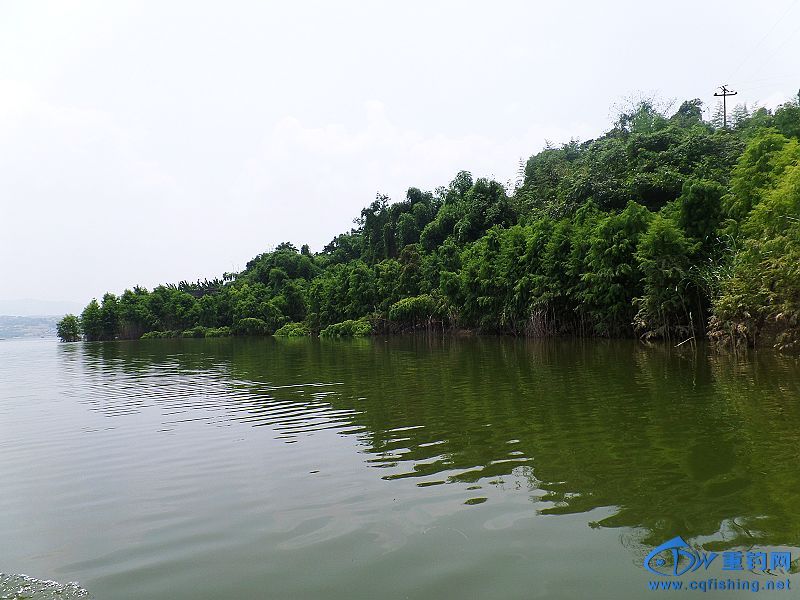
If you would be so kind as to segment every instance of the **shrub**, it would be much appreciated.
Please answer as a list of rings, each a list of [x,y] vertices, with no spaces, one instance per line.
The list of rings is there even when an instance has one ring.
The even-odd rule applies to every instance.
[[[226,326],[215,328],[207,328],[205,332],[205,338],[229,337],[232,333],[231,328]]]
[[[266,322],[258,318],[244,318],[234,322],[233,332],[238,335],[269,335],[271,332]]]
[[[357,337],[368,336],[372,334],[372,326],[366,318],[362,318],[357,320],[348,320],[338,323],[330,325],[320,332],[320,337]]]
[[[167,330],[165,331],[151,331],[146,333],[142,335],[140,339],[153,339],[172,338],[179,337],[180,333],[179,331],[173,331]]]
[[[199,325],[182,332],[181,337],[188,338],[202,338],[206,337],[207,328]]]
[[[389,310],[389,319],[399,324],[407,326],[415,326],[419,324],[425,324],[429,323],[440,315],[440,309],[439,305],[433,297],[424,293],[423,295],[406,298],[400,300],[392,305]]]
[[[310,330],[304,323],[292,322],[284,325],[274,333],[274,336],[279,337],[304,337],[310,335]]]

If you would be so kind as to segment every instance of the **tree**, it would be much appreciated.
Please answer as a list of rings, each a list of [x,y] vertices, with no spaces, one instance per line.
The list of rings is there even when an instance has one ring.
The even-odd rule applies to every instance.
[[[788,137],[800,138],[800,91],[794,100],[781,105],[775,112],[774,119],[774,127],[784,135]]]
[[[743,127],[751,116],[746,104],[737,104],[733,109],[728,119],[731,127],[736,128]]]
[[[101,340],[115,340],[118,334],[119,320],[119,310],[118,301],[115,295],[110,293],[104,294],[100,311],[101,329]]]
[[[96,341],[102,339],[103,331],[102,319],[100,306],[96,299],[92,299],[82,312],[80,318],[80,325],[83,336],[86,341]]]
[[[674,115],[670,116],[670,120],[682,127],[688,127],[700,124],[702,123],[702,112],[703,102],[699,99],[696,99],[688,101],[684,101]]]
[[[722,102],[718,102],[712,115],[711,122],[715,128],[720,129],[724,127],[725,123],[725,119],[724,108]]]
[[[699,243],[702,248],[710,251],[717,238],[717,231],[721,217],[721,199],[725,191],[723,186],[715,182],[706,180],[689,180],[684,183],[682,193],[678,200],[679,208],[679,219],[678,223],[688,237]]]
[[[72,314],[66,314],[57,324],[57,335],[62,342],[72,342],[80,340],[80,325],[78,317]]]
[[[407,245],[416,243],[419,240],[420,232],[417,221],[412,213],[403,213],[399,218],[397,224],[397,236],[399,247],[401,250]]]
[[[481,178],[477,180],[465,195],[464,200],[460,205],[461,216],[456,223],[454,229],[456,240],[462,244],[476,240],[485,232],[495,225],[507,226],[513,224],[516,216],[504,188],[500,183]]]
[[[692,305],[695,298],[690,297],[690,282],[688,277],[692,247],[677,224],[661,215],[656,215],[650,223],[646,232],[641,237],[635,254],[643,280],[643,295],[635,300],[639,310],[635,318],[636,328],[644,335],[670,338],[673,333],[686,334],[691,328],[693,319],[698,319],[697,310],[692,315]]]
[[[640,235],[645,231],[652,216],[642,205],[630,202],[622,213],[610,215],[599,221],[592,233],[581,279],[583,284],[580,296],[582,307],[590,317],[596,334],[605,336],[622,335],[630,331],[634,316],[633,298],[641,295],[641,275],[635,255]]]
[[[117,303],[118,325],[118,336],[123,339],[137,339],[145,333],[153,330],[156,320],[150,309],[150,294],[146,289],[136,286],[132,290],[126,289],[119,298]],[[204,296],[205,299],[213,296]]]

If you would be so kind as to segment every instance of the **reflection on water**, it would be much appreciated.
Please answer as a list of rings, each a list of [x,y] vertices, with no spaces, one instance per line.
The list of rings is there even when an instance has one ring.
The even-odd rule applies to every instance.
[[[504,586],[540,546],[558,558],[559,536],[571,552],[594,543],[591,531],[616,532],[616,551],[630,571],[608,564],[622,580],[641,567],[641,558],[655,546],[675,536],[698,540],[709,550],[758,546],[800,547],[799,475],[800,375],[798,359],[758,353],[746,359],[645,347],[632,342],[537,342],[508,339],[447,339],[400,337],[384,340],[166,340],[28,347],[9,356],[4,368],[13,378],[1,385],[13,402],[0,407],[0,418],[38,420],[43,439],[31,439],[29,423],[4,443],[1,475],[22,491],[30,481],[20,463],[50,453],[64,453],[43,471],[57,481],[74,476],[87,484],[71,491],[54,483],[32,487],[59,496],[61,504],[88,502],[113,526],[136,538],[152,533],[159,541],[146,544],[148,551],[162,552],[161,561],[198,561],[197,546],[210,557],[267,544],[308,561],[315,561],[311,548],[338,540],[338,551],[371,554],[411,547],[424,554],[422,535],[427,535],[441,573],[425,573],[431,557],[419,556],[419,586],[407,581],[404,590],[434,590],[470,564],[443,560],[441,549],[486,538],[486,555],[504,544]],[[100,558],[85,549],[83,562],[61,563],[65,573],[86,571],[100,583],[122,584],[135,571],[158,566],[135,549],[109,548]],[[350,580],[340,566],[304,587],[299,574],[281,597],[301,597]],[[215,520],[224,508],[226,534],[184,523],[187,507]],[[575,575],[575,586],[562,597],[596,588],[595,581]],[[555,528],[536,540],[519,534],[526,525]],[[109,508],[124,497],[147,506]],[[104,477],[126,487],[126,496],[105,486]],[[380,574],[380,564],[364,557],[365,565]],[[474,560],[491,562],[477,546]],[[39,500],[46,514],[59,508]],[[516,531],[491,538],[491,530]],[[619,589],[607,597],[626,597]],[[551,588],[543,597],[559,597]]]
[[[503,339],[451,341],[399,337],[382,344],[260,340],[234,345],[229,342],[110,344],[65,347],[65,358],[86,362],[90,393],[81,399],[107,415],[119,415],[157,404],[165,416],[164,429],[176,427],[188,417],[219,425],[237,421],[272,428],[279,438],[292,443],[321,428],[358,436],[370,466],[385,469],[383,479],[416,478],[420,487],[449,482],[471,483],[522,474],[531,488],[544,491],[533,498],[551,503],[542,513],[585,512],[600,506],[617,506],[620,511],[595,525],[639,527],[650,532],[644,542],[656,544],[675,535],[708,536],[722,530],[729,546],[753,543],[800,545],[800,512],[795,509],[800,485],[798,431],[800,427],[800,380],[796,360],[772,355],[738,365],[727,357],[668,353],[624,343],[566,343],[549,345]]]

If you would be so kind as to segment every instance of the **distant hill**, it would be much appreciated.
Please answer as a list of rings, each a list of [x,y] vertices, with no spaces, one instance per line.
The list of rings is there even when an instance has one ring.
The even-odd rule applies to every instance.
[[[14,316],[0,315],[0,339],[6,338],[55,337],[56,333],[56,324],[61,316],[38,316],[34,317],[22,316]]]

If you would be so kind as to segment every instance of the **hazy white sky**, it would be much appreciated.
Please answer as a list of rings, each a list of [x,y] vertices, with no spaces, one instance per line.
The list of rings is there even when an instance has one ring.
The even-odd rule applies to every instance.
[[[737,101],[774,106],[796,94],[800,84],[800,2],[530,2],[182,2],[66,1],[2,0],[0,14],[0,313],[40,312],[40,306],[22,299],[80,302],[127,287],[214,276],[241,268],[254,255],[287,240],[317,250],[345,229],[379,190],[399,200],[409,186],[431,189],[448,182],[459,169],[506,181],[514,178],[519,159],[540,150],[544,143],[596,137],[610,126],[614,107],[641,91],[677,101],[699,97],[713,109],[715,87],[723,82],[740,91]]]

